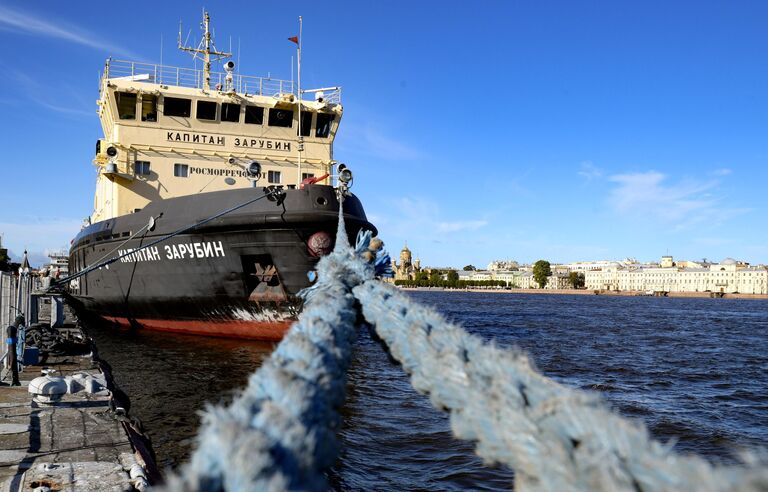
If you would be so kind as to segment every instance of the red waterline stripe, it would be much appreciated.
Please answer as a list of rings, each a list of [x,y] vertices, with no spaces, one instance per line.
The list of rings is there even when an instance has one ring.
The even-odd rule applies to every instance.
[[[233,320],[177,320],[145,319],[141,318],[131,320],[121,317],[102,316],[107,320],[117,324],[122,327],[129,328],[137,324],[146,329],[160,331],[188,334],[233,338],[273,341],[281,340],[292,324],[293,320],[268,322]]]

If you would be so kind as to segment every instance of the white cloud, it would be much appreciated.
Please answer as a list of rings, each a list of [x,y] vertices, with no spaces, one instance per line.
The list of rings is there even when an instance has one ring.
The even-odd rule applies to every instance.
[[[725,176],[729,175],[733,172],[732,169],[728,168],[721,168],[715,170],[711,172],[711,175],[716,176]]]
[[[437,223],[437,231],[444,233],[449,233],[462,231],[469,230],[475,230],[481,228],[489,223],[485,220],[476,220],[472,221],[443,222]]]
[[[661,222],[665,225],[683,229],[697,224],[706,223],[717,225],[730,218],[748,211],[750,209],[727,207],[722,202],[722,197],[717,196],[719,182],[715,180],[703,181],[684,180],[676,183],[669,183],[666,175],[656,171],[642,172],[609,176],[608,180],[618,185],[609,192],[609,202],[619,214],[629,215]]]
[[[410,146],[387,135],[378,128],[370,127],[366,127],[363,131],[363,135],[365,142],[371,149],[374,153],[387,156],[389,159],[408,160],[414,160],[424,157],[422,152]]]
[[[437,203],[422,197],[397,197],[389,202],[386,213],[380,211],[369,216],[377,219],[374,221],[383,236],[399,242],[406,240],[415,244],[427,241],[437,242],[449,240],[453,243],[469,240],[466,236],[462,236],[462,232],[478,230],[490,223],[482,217],[468,220],[446,220],[448,219]]]
[[[93,117],[96,112],[95,110],[88,111],[86,108],[90,107],[88,103],[82,99],[74,89],[65,85],[60,85],[59,89],[57,102],[51,102],[54,98],[41,82],[34,79],[27,74],[19,70],[13,68],[1,67],[5,69],[10,76],[16,79],[18,85],[27,96],[29,100],[39,105],[48,110],[71,116]],[[58,99],[61,99],[74,102],[81,107],[69,107],[58,104]],[[63,98],[60,97],[63,91],[67,96]]]
[[[26,250],[38,257],[44,257],[48,251],[54,250],[69,249],[70,240],[80,231],[83,221],[79,219],[67,218],[22,217],[13,222],[7,221],[0,222],[0,231],[3,247],[8,248],[18,257]]]
[[[381,128],[367,124],[363,126],[352,124],[345,128],[343,139],[340,142],[340,147],[352,151],[386,160],[408,161],[421,159],[425,158],[425,154],[419,150],[402,141],[388,134]]]
[[[5,6],[0,6],[0,28],[16,32],[58,39],[80,45],[100,51],[137,59],[141,58],[130,51],[109,43],[102,38],[76,26],[60,23],[55,23],[17,11],[11,9]]]
[[[603,173],[601,169],[597,167],[590,161],[583,161],[580,165],[580,169],[577,174],[581,176],[590,181],[602,177]]]

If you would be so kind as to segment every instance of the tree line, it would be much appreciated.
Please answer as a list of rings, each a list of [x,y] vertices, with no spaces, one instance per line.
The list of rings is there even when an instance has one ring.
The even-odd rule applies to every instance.
[[[459,280],[458,273],[454,270],[443,271],[435,269],[428,272],[424,271],[417,272],[412,280],[396,280],[395,285],[406,287],[431,287],[454,288],[462,289],[475,287],[482,288],[494,288],[519,287],[510,282],[499,280]],[[545,260],[540,260],[533,264],[532,272],[534,280],[541,289],[545,287],[552,272],[550,263]],[[585,287],[585,278],[582,272],[569,272],[568,283],[571,288],[577,289]],[[473,265],[468,265],[463,268],[464,271],[477,271]]]
[[[457,280],[453,281],[445,280],[433,281],[429,279],[425,280],[417,280],[395,280],[394,285],[406,287],[435,287],[460,289],[471,288],[485,288],[506,287],[510,286],[508,282],[500,280]]]

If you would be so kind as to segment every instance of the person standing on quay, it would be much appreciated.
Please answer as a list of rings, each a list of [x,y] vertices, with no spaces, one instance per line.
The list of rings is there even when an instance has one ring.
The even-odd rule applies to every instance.
[[[11,386],[20,386],[18,369],[17,348],[17,343],[18,327],[24,324],[24,319],[22,316],[18,316],[13,324],[7,327],[6,334],[6,342],[8,346],[7,356],[12,376]]]

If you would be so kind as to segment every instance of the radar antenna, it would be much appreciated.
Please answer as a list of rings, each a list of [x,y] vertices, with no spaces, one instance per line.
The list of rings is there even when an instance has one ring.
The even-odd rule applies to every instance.
[[[233,54],[226,52],[220,52],[216,50],[210,27],[210,17],[208,11],[203,11],[203,21],[201,28],[205,34],[196,48],[182,45],[181,38],[181,23],[180,26],[178,41],[178,47],[180,50],[192,53],[195,58],[202,53],[204,63],[203,74],[204,78],[203,87],[206,90],[210,90],[211,62],[219,61],[223,59],[230,58]],[[211,59],[212,54],[215,58]]]

